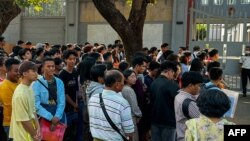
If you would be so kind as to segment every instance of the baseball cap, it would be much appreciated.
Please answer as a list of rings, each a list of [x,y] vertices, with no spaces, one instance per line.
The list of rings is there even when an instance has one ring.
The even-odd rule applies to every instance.
[[[22,75],[23,73],[28,71],[29,70],[33,70],[37,71],[38,67],[34,62],[29,61],[25,61],[22,63],[21,64],[19,67],[19,71],[18,69],[19,73],[20,74]]]

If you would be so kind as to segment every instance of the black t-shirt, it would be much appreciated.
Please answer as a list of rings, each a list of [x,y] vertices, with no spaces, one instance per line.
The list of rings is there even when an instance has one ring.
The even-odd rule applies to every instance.
[[[48,88],[51,93],[49,95],[49,104],[56,104],[57,102],[57,87],[56,80],[57,79],[53,78],[53,81],[49,82],[48,80]]]
[[[78,75],[76,70],[74,69],[72,73],[70,73],[67,71],[66,70],[62,70],[59,74],[59,78],[63,81],[65,89],[65,95],[67,95],[75,102],[76,102],[77,94],[76,96],[78,89],[78,78],[77,80]],[[70,104],[66,102],[66,106],[65,110],[66,112],[71,111],[75,110],[74,109],[74,107],[70,105]]]

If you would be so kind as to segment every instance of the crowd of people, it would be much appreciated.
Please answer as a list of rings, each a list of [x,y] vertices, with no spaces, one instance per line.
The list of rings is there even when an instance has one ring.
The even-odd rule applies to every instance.
[[[198,46],[194,47],[192,52],[185,47],[180,47],[178,53],[173,52],[167,42],[161,45],[159,51],[157,47],[145,48],[135,53],[131,63],[126,62],[126,53],[121,41],[117,40],[112,44],[108,45],[96,43],[92,45],[87,42],[83,45],[72,44],[62,45],[51,45],[47,43],[39,43],[34,46],[29,42],[19,41],[10,54],[6,53],[3,48],[5,42],[4,37],[0,37],[0,101],[2,109],[1,126],[1,139],[20,141],[38,141],[43,139],[40,125],[42,120],[50,121],[50,131],[55,131],[58,124],[63,122],[67,127],[62,140],[69,141],[149,141],[182,141],[223,140],[223,125],[235,124],[222,118],[230,108],[230,99],[220,90],[227,87],[223,79],[223,72],[218,61],[219,53],[217,49],[202,49]],[[250,45],[246,50],[246,55],[242,57],[244,75],[250,76],[249,69],[250,57]],[[243,86],[243,96],[246,96],[246,85]],[[248,80],[244,80],[244,85]]]

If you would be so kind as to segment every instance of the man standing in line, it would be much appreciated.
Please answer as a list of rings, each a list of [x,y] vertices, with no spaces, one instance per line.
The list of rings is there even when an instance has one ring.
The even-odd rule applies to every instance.
[[[41,139],[39,122],[38,121],[36,114],[35,106],[34,97],[33,91],[30,86],[33,81],[37,80],[37,68],[35,64],[35,63],[29,61],[25,61],[20,65],[19,70],[20,75],[21,73],[21,78],[22,78],[21,82],[17,87],[14,93],[12,101],[12,113],[10,129],[10,138],[13,138],[14,141],[40,141]]]
[[[11,58],[7,60],[6,59],[5,66],[7,71],[6,75],[7,73],[6,79],[4,79],[0,86],[0,101],[3,105],[4,109],[3,113],[4,115],[3,124],[6,135],[9,136],[9,131],[11,118],[12,108],[12,98],[15,90],[19,83],[19,75],[18,70],[20,62],[20,61],[16,59]],[[10,138],[9,140],[11,140]]]

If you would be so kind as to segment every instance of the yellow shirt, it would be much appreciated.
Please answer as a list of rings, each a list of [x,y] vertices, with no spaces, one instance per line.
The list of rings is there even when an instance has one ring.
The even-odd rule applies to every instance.
[[[10,126],[11,115],[12,109],[12,97],[14,93],[14,91],[16,88],[18,84],[19,83],[14,83],[6,79],[0,84],[0,102],[2,103],[3,109],[4,118],[3,121],[3,126]]]
[[[35,116],[34,117],[35,110],[35,106],[34,95],[32,89],[28,86],[23,84],[19,84],[16,89],[13,96],[12,105],[12,113],[10,129],[10,137],[13,138],[14,141],[31,141],[33,140],[29,133],[24,129],[21,123],[21,121],[28,121],[33,119],[33,125],[35,125],[35,120],[34,122]]]

